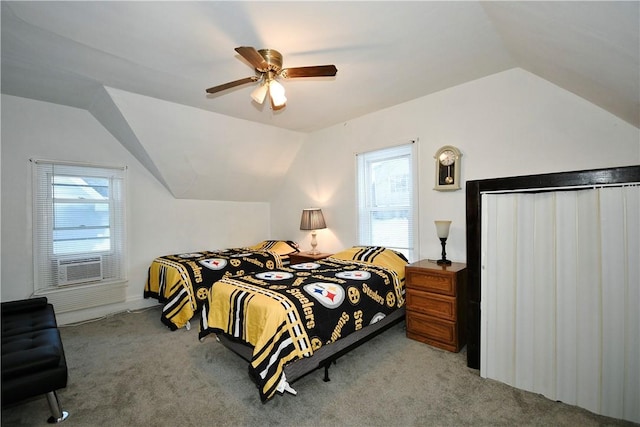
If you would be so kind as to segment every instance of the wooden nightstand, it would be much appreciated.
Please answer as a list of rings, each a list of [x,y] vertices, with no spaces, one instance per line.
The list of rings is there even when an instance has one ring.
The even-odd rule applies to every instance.
[[[407,337],[453,352],[459,352],[466,342],[466,264],[460,263],[453,263],[449,266],[442,266],[426,260],[422,260],[405,266],[406,288],[406,331]]]
[[[312,254],[309,252],[297,252],[289,254],[290,264],[295,264],[315,261],[326,258],[332,255],[331,253]]]

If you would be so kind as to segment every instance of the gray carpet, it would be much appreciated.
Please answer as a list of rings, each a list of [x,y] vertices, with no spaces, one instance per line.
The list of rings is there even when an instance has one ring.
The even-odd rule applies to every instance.
[[[256,426],[261,425],[302,426],[396,426],[527,425],[582,426],[605,425],[619,426],[632,424],[604,417],[493,381],[480,378],[477,371],[466,368],[466,355],[449,353],[406,338],[402,322],[342,358],[330,370],[331,382],[322,382],[323,372],[318,370],[302,378],[293,384],[299,395],[279,395],[265,404],[260,403],[258,392],[248,376],[246,362],[211,338],[199,343],[197,336],[197,322],[191,330],[169,331],[159,320],[159,307],[144,311],[119,314],[92,322],[61,328],[69,370],[69,385],[58,394],[62,405],[71,414],[63,426]],[[46,397],[40,397],[2,410],[2,426],[44,426],[49,415]]]

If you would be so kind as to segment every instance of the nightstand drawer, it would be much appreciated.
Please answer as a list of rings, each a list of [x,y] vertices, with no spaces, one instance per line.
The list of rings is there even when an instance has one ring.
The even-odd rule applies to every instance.
[[[411,289],[407,289],[406,296],[406,304],[414,311],[456,322],[457,317],[456,304],[456,298],[432,293],[428,293]]]
[[[417,272],[407,269],[406,274],[406,286],[410,288],[421,289],[426,291],[435,292],[447,295],[454,296],[456,295],[455,283],[451,276],[425,273],[424,271]]]
[[[406,311],[406,318],[407,337],[419,341],[441,348],[451,351],[459,351],[458,344],[458,332],[456,323],[411,311]]]

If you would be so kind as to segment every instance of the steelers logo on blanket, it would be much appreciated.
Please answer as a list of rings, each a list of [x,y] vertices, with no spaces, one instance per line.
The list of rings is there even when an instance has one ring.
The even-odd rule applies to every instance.
[[[388,306],[388,307],[392,307],[395,305],[396,297],[394,293],[392,292],[388,292],[386,296],[386,302]]]
[[[344,271],[336,273],[336,277],[344,279],[362,280],[366,280],[370,278],[372,274],[366,271],[354,270],[356,271]]]
[[[199,261],[200,264],[205,267],[211,270],[220,270],[224,268],[227,264],[227,260],[220,258],[210,258],[208,259],[204,259]]]
[[[385,318],[387,316],[383,313],[379,312],[378,313],[374,315],[370,322],[370,324],[373,324]]]
[[[350,286],[347,291],[350,302],[354,305],[357,305],[360,300],[360,293],[359,289],[353,286]]]
[[[306,285],[303,288],[309,295],[313,297],[324,306],[331,309],[339,307],[345,298],[345,293],[343,288],[332,283],[318,282]]]
[[[186,253],[184,254],[180,254],[179,257],[182,258],[195,258],[203,256],[203,254],[199,253]]]
[[[320,267],[320,264],[311,262],[306,262],[308,263],[302,263],[298,264],[290,265],[291,268],[298,270],[311,270],[316,269]]]
[[[274,271],[267,271],[269,272],[264,272],[256,274],[256,278],[264,280],[268,280],[273,281],[289,279],[289,278],[293,277],[293,273]]]
[[[318,348],[322,347],[322,342],[318,337],[314,337],[312,338],[311,339],[311,345],[314,351],[320,349]]]
[[[199,300],[203,300],[207,299],[208,293],[208,289],[206,288],[200,287],[202,288],[198,288],[196,292],[196,295]]]

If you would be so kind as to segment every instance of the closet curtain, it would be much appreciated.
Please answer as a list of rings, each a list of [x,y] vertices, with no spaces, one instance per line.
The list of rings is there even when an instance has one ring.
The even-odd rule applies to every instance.
[[[640,186],[630,186],[533,193],[482,194],[481,352],[480,375],[606,416],[640,422]]]

